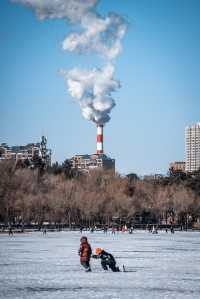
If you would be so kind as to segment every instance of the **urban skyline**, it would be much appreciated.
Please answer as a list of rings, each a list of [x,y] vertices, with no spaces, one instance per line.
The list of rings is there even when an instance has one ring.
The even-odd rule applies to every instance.
[[[176,161],[170,162],[169,167],[169,171],[176,173],[177,172],[184,172],[188,173],[198,171],[200,170],[200,122],[189,126],[185,128],[185,161]],[[104,146],[103,145],[103,126],[97,126],[96,153],[92,154],[77,154],[72,157],[66,157],[65,161],[66,160],[70,161],[72,168],[87,170],[97,168],[110,169],[115,170],[115,160],[105,154],[103,150]],[[40,143],[32,143],[25,145],[9,146],[5,143],[0,143],[0,160],[10,159],[15,160],[22,160],[22,161],[27,159],[32,160],[36,152],[40,151]],[[47,143],[46,137],[42,136],[40,140],[45,140],[45,143]],[[158,174],[151,174],[160,176],[159,172]],[[50,157],[52,154],[51,150],[47,150],[51,152]],[[144,175],[147,177],[149,175]]]

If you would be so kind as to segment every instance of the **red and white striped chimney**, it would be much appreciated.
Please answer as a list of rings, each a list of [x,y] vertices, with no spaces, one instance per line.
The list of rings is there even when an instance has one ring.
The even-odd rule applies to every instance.
[[[97,145],[96,154],[103,154],[103,125],[97,125]]]

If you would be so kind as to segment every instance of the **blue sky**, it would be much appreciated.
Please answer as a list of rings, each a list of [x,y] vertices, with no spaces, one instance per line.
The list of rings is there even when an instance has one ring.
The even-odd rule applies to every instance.
[[[122,173],[135,172],[139,174],[166,173],[170,162],[176,160],[184,160],[184,127],[200,120],[199,114],[200,110],[200,77],[199,73],[200,67],[200,0],[102,0],[98,6],[99,12],[103,14],[114,11],[126,17],[129,23],[129,28],[123,43],[123,51],[115,60],[116,72],[115,77],[121,81],[122,87],[115,95],[117,106],[113,109],[111,121],[105,126],[105,152],[116,159],[117,170]],[[95,55],[77,55],[63,52],[61,45],[63,39],[71,29],[63,20],[52,20],[38,21],[33,12],[23,6],[11,3],[7,0],[0,0],[0,42],[1,46],[0,65],[0,142],[6,142],[10,145],[23,144],[31,142],[37,142],[43,133],[47,136],[49,145],[53,150],[53,160],[63,161],[75,154],[92,153],[96,151],[96,126],[82,117],[79,107],[70,97],[66,89],[63,77],[59,75],[59,69],[69,69],[73,67],[99,67],[103,66],[103,61]]]

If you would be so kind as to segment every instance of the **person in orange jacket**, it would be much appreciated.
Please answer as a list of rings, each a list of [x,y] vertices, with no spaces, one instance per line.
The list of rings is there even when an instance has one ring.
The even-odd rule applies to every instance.
[[[91,256],[92,254],[92,250],[90,244],[89,244],[86,236],[82,236],[84,237],[81,237],[80,242],[81,242],[80,247],[78,252],[80,257],[80,262],[82,266],[87,270],[84,271],[88,272],[91,272],[90,261]]]

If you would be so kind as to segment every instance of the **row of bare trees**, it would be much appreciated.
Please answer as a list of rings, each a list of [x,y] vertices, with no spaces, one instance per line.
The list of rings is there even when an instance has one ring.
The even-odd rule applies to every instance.
[[[131,175],[123,177],[118,174],[107,173],[100,171],[93,171],[88,175],[84,175],[67,178],[64,172],[60,171],[57,175],[46,172],[41,176],[38,169],[16,168],[11,161],[2,161],[0,164],[0,223],[9,224],[29,224],[34,223],[41,227],[44,223],[72,225],[113,225],[114,222],[131,224],[138,223],[148,224],[146,223],[170,224],[177,223],[185,226],[197,222],[200,216],[200,194],[195,189],[200,180],[195,178],[195,183],[190,177],[190,184],[188,184],[188,179],[181,180],[167,178],[151,180],[146,180],[138,179],[136,175]]]

